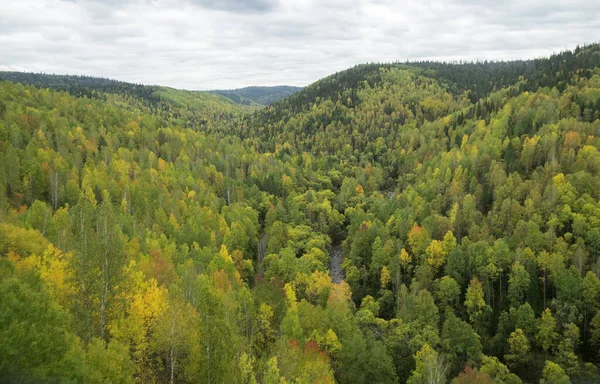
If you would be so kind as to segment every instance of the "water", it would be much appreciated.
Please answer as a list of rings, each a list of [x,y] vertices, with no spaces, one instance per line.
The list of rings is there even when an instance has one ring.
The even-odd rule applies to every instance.
[[[262,263],[265,256],[267,240],[268,240],[268,235],[266,232],[261,238],[258,245],[258,272],[261,273],[263,272],[262,267]]]
[[[334,283],[338,284],[345,279],[345,275],[342,268],[343,258],[343,254],[341,245],[332,245],[330,252],[330,271],[331,277]]]

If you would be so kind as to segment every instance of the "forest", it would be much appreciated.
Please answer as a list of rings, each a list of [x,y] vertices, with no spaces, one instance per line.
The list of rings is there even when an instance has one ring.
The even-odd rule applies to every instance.
[[[94,78],[2,72],[0,83],[0,383],[202,383],[277,384],[289,383],[539,384],[600,383],[600,43],[533,60],[505,62],[405,62],[357,65],[300,89],[252,89],[237,98]]]

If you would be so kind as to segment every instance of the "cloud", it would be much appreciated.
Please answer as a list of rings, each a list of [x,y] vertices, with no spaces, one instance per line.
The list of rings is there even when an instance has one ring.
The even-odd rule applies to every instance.
[[[409,0],[401,2],[393,0],[118,0],[21,0],[0,2],[0,69],[93,75],[149,84],[158,84],[189,89],[233,88],[251,85],[305,85],[322,77],[362,62],[428,59],[450,60],[469,59],[520,59],[546,55],[596,40],[600,34],[600,2],[593,0],[574,0],[568,3],[561,0]]]
[[[277,4],[277,1],[271,0],[199,0],[191,0],[193,3],[205,8],[238,13],[237,12],[245,13],[243,12],[264,12],[269,11],[275,8]]]

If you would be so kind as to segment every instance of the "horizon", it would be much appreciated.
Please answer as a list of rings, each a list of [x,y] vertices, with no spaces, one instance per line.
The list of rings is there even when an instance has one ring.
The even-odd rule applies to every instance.
[[[566,52],[573,52],[579,48],[584,48],[593,45],[600,44],[600,41],[588,42],[580,43],[573,47],[551,52],[549,54],[526,58],[518,59],[505,59],[501,58],[493,59],[486,59],[464,60],[460,59],[454,60],[423,59],[407,60],[403,61],[399,60],[387,62],[363,62],[354,64],[346,68],[330,73],[307,84],[303,85],[293,85],[285,83],[281,83],[270,85],[248,85],[231,88],[219,88],[201,89],[181,88],[163,84],[138,82],[130,81],[113,77],[107,77],[99,75],[83,73],[54,73],[42,71],[30,71],[8,70],[4,69],[0,65],[0,72],[28,73],[38,75],[54,76],[77,77],[87,77],[146,86],[164,87],[184,91],[197,92],[234,91],[249,88],[263,88],[286,87],[298,88],[303,89],[320,80],[330,76],[353,68],[357,66],[373,64],[381,65],[392,64],[404,64],[409,65],[413,63],[424,62],[429,61],[443,64],[456,65],[461,65],[486,63],[501,63],[521,61],[528,61],[544,59]]]
[[[508,0],[501,2],[462,0],[420,2],[415,0],[399,3],[389,0],[320,1],[254,0],[239,1],[187,0],[180,2],[169,0],[128,0],[121,2],[93,0],[25,0],[18,2],[1,2],[0,8],[0,42],[6,50],[0,59],[0,70],[25,72],[66,73],[73,75],[89,75],[140,84],[159,84],[179,89],[196,90],[235,89],[250,86],[305,86],[319,79],[361,63],[430,60],[449,61],[526,60],[570,49],[600,35],[600,3],[586,0],[572,2],[529,0],[519,2]]]

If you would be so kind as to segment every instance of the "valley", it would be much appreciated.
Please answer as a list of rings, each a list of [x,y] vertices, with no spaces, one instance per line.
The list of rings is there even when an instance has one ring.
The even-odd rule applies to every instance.
[[[206,92],[136,84],[93,77],[0,72],[0,381],[27,383],[407,383],[411,384],[476,383],[583,383],[600,381],[600,107],[600,44],[591,44],[542,58],[514,61],[448,63],[423,61],[357,65],[302,87],[257,87]]]

